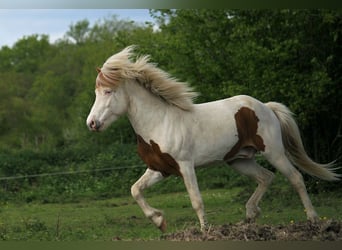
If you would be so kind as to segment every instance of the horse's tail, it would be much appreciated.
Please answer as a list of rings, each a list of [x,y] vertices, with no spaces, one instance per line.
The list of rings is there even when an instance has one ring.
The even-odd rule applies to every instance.
[[[285,105],[278,103],[274,102],[271,102],[264,104],[268,107],[274,112],[278,119],[280,123],[283,143],[287,156],[292,163],[305,172],[313,176],[326,180],[339,180],[340,175],[334,172],[334,162],[326,164],[320,164],[313,161],[307,154],[304,148],[301,138],[300,134],[299,129],[292,115],[292,113]]]

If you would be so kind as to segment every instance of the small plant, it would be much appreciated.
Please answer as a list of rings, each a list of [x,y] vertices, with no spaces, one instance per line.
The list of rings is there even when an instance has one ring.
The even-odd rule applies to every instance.
[[[23,219],[23,223],[26,230],[33,232],[36,232],[47,231],[47,227],[44,222],[37,218],[26,218],[28,219]]]

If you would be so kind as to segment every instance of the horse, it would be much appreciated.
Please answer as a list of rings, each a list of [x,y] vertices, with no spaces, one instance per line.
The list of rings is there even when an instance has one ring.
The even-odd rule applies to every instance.
[[[285,175],[298,193],[304,206],[308,221],[318,221],[318,216],[309,197],[301,174],[295,167],[313,176],[329,181],[338,180],[341,176],[335,172],[334,163],[321,164],[314,162],[307,154],[303,145],[298,127],[292,113],[285,105],[275,102],[263,103],[253,97],[241,95],[205,103],[195,104],[194,100],[198,95],[188,83],[179,81],[150,61],[150,55],[136,56],[135,46],[129,46],[109,57],[97,71],[95,90],[95,101],[86,120],[88,128],[92,131],[103,131],[120,116],[126,114],[136,134],[138,155],[147,166],[146,172],[131,186],[131,194],[146,216],[162,231],[166,231],[166,222],[163,212],[149,205],[143,195],[143,190],[171,175],[180,176],[183,180],[193,208],[199,220],[201,230],[205,231],[208,225],[195,171],[195,167],[207,165],[217,161],[226,162],[230,167],[256,181],[258,187],[246,203],[246,220],[254,222],[260,212],[259,203],[271,183],[274,176],[273,172],[259,165],[255,159],[256,153],[260,153],[272,166]]]

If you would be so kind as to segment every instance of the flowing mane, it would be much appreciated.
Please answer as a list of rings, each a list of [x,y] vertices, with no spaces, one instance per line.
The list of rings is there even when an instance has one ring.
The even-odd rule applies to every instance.
[[[180,82],[176,79],[172,77],[166,72],[158,68],[155,63],[150,63],[150,56],[146,55],[138,57],[135,62],[131,60],[134,54],[134,46],[130,46],[107,59],[101,69],[98,69],[98,76],[96,82],[96,87],[105,86],[115,87],[124,82],[125,79],[134,80],[139,84],[140,84],[152,93],[171,105],[177,106],[179,108],[186,111],[191,111],[193,107],[193,100],[198,95],[186,82]]]

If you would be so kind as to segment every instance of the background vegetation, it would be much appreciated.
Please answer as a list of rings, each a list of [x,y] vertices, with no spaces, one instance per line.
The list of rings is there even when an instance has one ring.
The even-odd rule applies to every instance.
[[[115,16],[102,20],[91,26],[87,20],[82,20],[70,26],[63,39],[51,44],[47,35],[34,35],[22,38],[11,47],[3,46],[0,51],[0,201],[31,202],[35,201],[45,203],[75,201],[88,198],[102,198],[128,195],[130,186],[144,172],[144,166],[136,154],[134,133],[126,118],[122,118],[102,134],[89,133],[85,121],[94,99],[94,86],[97,67],[102,65],[106,58],[131,44],[138,45],[138,54],[149,54],[158,66],[183,81],[188,81],[201,95],[196,102],[204,102],[242,94],[251,95],[263,101],[277,101],[286,104],[296,115],[307,151],[312,158],[322,163],[337,159],[337,165],[341,164],[342,143],[342,111],[341,107],[342,93],[342,12],[338,10],[314,10],[150,10],[156,24],[137,24],[133,22],[118,20]],[[241,185],[249,186],[254,184],[224,167],[218,166],[209,170],[199,170],[199,180],[202,189],[225,188]],[[341,192],[341,184],[322,182],[305,176],[311,192]],[[174,176],[152,190],[158,193],[183,190],[182,183]],[[44,173],[61,173],[57,175],[36,176]]]

